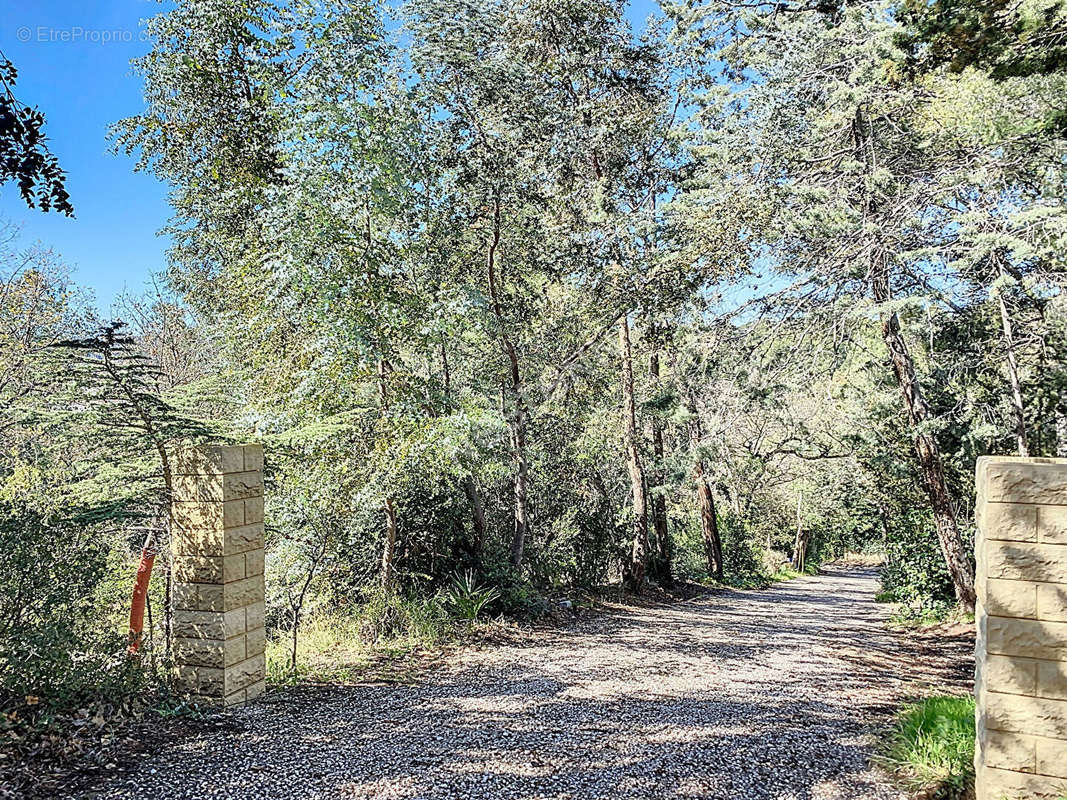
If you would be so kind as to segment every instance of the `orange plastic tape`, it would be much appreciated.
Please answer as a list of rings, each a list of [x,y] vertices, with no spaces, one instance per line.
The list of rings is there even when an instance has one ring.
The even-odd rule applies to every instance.
[[[131,605],[128,652],[132,655],[137,653],[141,645],[147,592],[153,566],[155,554],[146,548],[142,552],[137,572]]]

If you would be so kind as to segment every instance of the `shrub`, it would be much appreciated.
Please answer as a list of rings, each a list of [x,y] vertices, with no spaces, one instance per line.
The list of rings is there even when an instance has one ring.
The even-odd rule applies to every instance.
[[[892,593],[894,599],[921,614],[924,608],[954,602],[953,588],[929,514],[922,509],[913,509],[894,516],[886,549],[887,560],[882,572],[882,583],[885,591]]]
[[[86,529],[16,501],[0,502],[0,707],[24,702],[30,696],[41,705],[56,709],[76,708],[100,698],[117,703],[145,687],[146,676],[138,663],[126,657],[126,640],[110,611],[106,577],[115,570],[115,545],[93,528]]]
[[[515,618],[533,619],[544,616],[549,611],[549,602],[539,589],[528,581],[518,577],[507,571],[497,575],[494,581],[490,575],[490,583],[496,587],[500,595],[488,605],[487,610],[493,614],[500,614]]]
[[[487,587],[478,585],[471,570],[454,577],[451,585],[445,595],[445,602],[453,611],[454,615],[463,620],[474,621],[485,608],[489,604],[501,596],[499,592],[495,587]]]
[[[756,534],[751,523],[728,512],[722,512],[719,527],[722,544],[725,577],[728,584],[735,585],[747,585],[765,576],[762,562],[764,552],[760,544],[761,539]]]

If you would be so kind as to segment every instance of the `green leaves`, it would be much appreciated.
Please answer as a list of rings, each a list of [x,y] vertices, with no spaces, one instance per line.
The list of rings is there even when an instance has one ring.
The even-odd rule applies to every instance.
[[[29,208],[38,208],[43,211],[55,210],[73,217],[73,207],[65,187],[65,173],[60,167],[57,159],[48,149],[43,131],[45,116],[35,107],[31,108],[18,101],[13,94],[17,71],[12,63],[0,54],[0,183],[16,180],[20,195]]]

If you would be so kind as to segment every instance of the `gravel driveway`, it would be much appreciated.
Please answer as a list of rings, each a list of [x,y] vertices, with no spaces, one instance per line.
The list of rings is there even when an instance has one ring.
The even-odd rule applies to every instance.
[[[167,748],[86,795],[95,798],[420,798],[535,799],[721,798],[725,800],[901,799],[868,765],[872,725],[883,721],[895,701],[924,682],[938,683],[938,654],[926,653],[882,627],[885,609],[872,601],[878,583],[874,570],[842,569],[757,591],[719,593],[675,604],[612,609],[560,631],[539,632],[517,643],[464,651],[419,686],[361,686],[275,695],[227,717],[213,729],[171,741]]]

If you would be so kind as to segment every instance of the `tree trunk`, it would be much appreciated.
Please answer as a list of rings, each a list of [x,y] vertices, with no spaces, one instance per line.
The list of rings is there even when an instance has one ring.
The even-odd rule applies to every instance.
[[[806,564],[806,554],[809,543],[810,533],[803,526],[801,512],[801,495],[798,493],[796,519],[796,532],[792,558],[791,562],[794,569],[799,572],[803,572]]]
[[[1056,440],[1056,456],[1060,458],[1067,458],[1067,401],[1062,400],[1056,404],[1055,412]]]
[[[391,591],[395,582],[395,558],[397,531],[397,520],[394,500],[391,496],[387,496],[384,501],[383,507],[385,530],[380,580],[382,588],[387,591]],[[389,362],[384,358],[378,360],[377,369],[378,387],[380,406],[383,417],[389,408],[389,400],[387,384],[387,374],[392,370]]]
[[[797,533],[792,561],[793,568],[798,572],[804,572],[806,565],[806,556],[810,541],[810,532],[801,528]]]
[[[397,521],[394,500],[390,497],[386,497],[384,504],[385,528],[385,539],[383,551],[381,571],[381,587],[387,591],[393,588],[395,581],[395,554],[397,535]]]
[[[482,555],[484,550],[486,527],[484,505],[478,488],[472,476],[467,475],[464,480],[464,490],[471,506],[473,529],[472,554],[476,565],[480,568]]]
[[[890,531],[889,520],[889,514],[888,510],[883,502],[878,502],[879,518],[882,536],[882,545],[883,553],[887,552]]]
[[[915,373],[914,363],[902,334],[897,313],[882,313],[882,333],[904,401],[926,490],[933,513],[940,546],[953,583],[957,600],[968,611],[973,610],[976,601],[973,570],[965,552],[948,491],[941,456],[937,442],[925,427],[931,416]],[[873,297],[880,305],[891,300],[888,263],[884,252],[876,252],[872,260],[870,278]]]
[[[800,555],[802,541],[803,531],[801,515],[801,497],[798,493],[796,512],[796,525],[793,552],[791,564],[795,569],[799,569]]]
[[[655,568],[655,577],[663,586],[670,586],[673,582],[671,567],[671,546],[666,505],[663,489],[665,483],[663,464],[665,454],[663,429],[659,420],[653,415],[652,428],[655,464],[650,476],[650,484],[652,488],[652,506],[655,535],[656,555],[653,561]],[[654,382],[658,385],[660,377],[660,367],[658,353],[653,352],[650,357],[650,374]]]
[[[514,528],[510,551],[510,564],[517,572],[522,566],[525,542],[531,528],[528,507],[528,474],[529,468],[526,451],[526,408],[523,396],[523,384],[517,351],[507,332],[506,322],[499,294],[496,259],[500,244],[501,228],[501,205],[498,193],[493,199],[492,231],[486,257],[487,279],[492,309],[499,329],[502,347],[508,359],[510,384],[511,408],[508,417],[515,472],[514,479]]]
[[[1015,432],[1018,454],[1023,457],[1029,456],[1027,437],[1024,401],[1018,369],[1012,325],[1004,297],[1003,291],[998,291],[998,302],[1006,354],[1006,364],[1011,391],[1013,414],[1015,422]]]
[[[520,385],[515,391],[515,402],[514,419],[511,436],[513,447],[515,463],[514,496],[514,525],[510,558],[511,566],[517,571],[522,567],[525,542],[531,528],[528,506],[528,476],[529,468],[526,452],[526,423]]]
[[[648,556],[647,509],[643,472],[638,445],[636,411],[631,349],[628,322],[625,316],[619,321],[619,339],[622,375],[623,423],[633,498],[633,531],[630,561],[623,573],[625,581],[632,590],[639,591],[644,583]]]
[[[694,457],[693,478],[696,485],[701,527],[701,533],[706,557],[708,574],[722,581],[724,569],[721,541],[717,524],[717,512],[712,488],[703,459],[699,456],[699,448],[702,437],[701,423],[697,412],[695,400],[691,391],[687,390],[686,401],[690,417],[689,428],[690,446]]]
[[[697,460],[694,469],[694,479],[696,483],[700,514],[701,530],[707,564],[708,574],[721,581],[723,577],[723,564],[721,542],[717,526],[717,516],[712,489],[707,478],[703,461]]]

